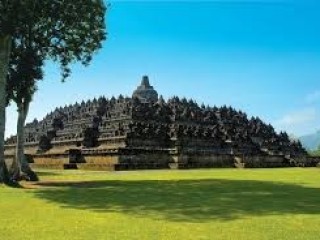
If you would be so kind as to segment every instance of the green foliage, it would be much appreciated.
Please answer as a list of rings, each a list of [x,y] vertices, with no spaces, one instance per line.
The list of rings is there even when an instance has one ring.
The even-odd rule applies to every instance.
[[[105,24],[105,13],[106,7],[103,0],[28,0],[0,0],[0,36],[10,35],[17,46],[21,45],[25,46],[28,42],[30,47],[38,52],[45,59],[52,59],[60,63],[62,71],[62,78],[64,79],[69,76],[70,72],[69,64],[75,61],[79,61],[86,65],[91,61],[93,53],[101,47],[106,35]]]
[[[69,171],[39,171],[42,182],[36,185],[24,184],[25,187],[33,187],[33,189],[20,189],[0,188],[0,209],[1,213],[0,224],[0,232],[5,232],[8,239],[32,239],[36,236],[40,239],[132,239],[168,239],[235,239],[239,240],[250,239],[318,239],[320,228],[320,208],[318,203],[320,196],[319,169],[297,169],[272,169],[242,170],[226,169],[179,171],[146,171],[109,173],[103,172]]]
[[[31,100],[37,88],[36,81],[43,79],[43,70],[42,72],[43,60],[36,50],[35,52],[33,49],[20,47],[13,47],[13,51],[12,56],[9,67],[9,71],[7,83],[7,104],[11,100],[17,103],[18,107],[24,104],[28,104]]]

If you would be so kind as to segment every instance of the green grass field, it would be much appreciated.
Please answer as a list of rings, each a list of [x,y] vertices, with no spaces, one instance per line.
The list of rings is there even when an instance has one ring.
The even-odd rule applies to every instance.
[[[86,239],[109,239],[135,239],[139,240],[150,239],[188,239],[192,240],[203,239],[273,239],[301,239],[305,240],[320,239],[320,169],[259,169],[255,170],[216,169],[212,170],[164,171],[110,172],[58,171],[39,171],[41,182],[35,185],[24,183],[24,189],[16,189],[0,186],[0,240],[33,239]]]

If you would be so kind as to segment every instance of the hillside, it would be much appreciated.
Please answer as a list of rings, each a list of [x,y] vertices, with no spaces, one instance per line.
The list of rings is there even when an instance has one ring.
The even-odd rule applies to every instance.
[[[310,150],[316,150],[320,144],[320,131],[317,131],[316,133],[308,135],[303,136],[299,138],[304,147]]]

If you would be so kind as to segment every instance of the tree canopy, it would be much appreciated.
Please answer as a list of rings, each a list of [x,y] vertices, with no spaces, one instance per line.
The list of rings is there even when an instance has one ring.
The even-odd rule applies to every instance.
[[[29,48],[13,47],[13,52],[10,59],[9,66],[9,71],[7,81],[7,87],[6,91],[7,95],[7,105],[12,100],[19,105],[23,104],[31,101],[33,95],[37,89],[37,85],[36,82],[43,79],[43,60],[41,55],[39,55],[39,52]]]
[[[61,64],[62,72],[64,78],[68,76],[70,72],[68,64],[78,60],[84,64],[88,64],[92,57],[92,53],[99,49],[106,35],[105,22],[105,14],[106,6],[102,0],[9,0],[0,0],[0,35],[5,36],[12,36],[12,38],[17,44],[28,45],[26,44],[34,45],[45,59],[50,59],[57,61]]]

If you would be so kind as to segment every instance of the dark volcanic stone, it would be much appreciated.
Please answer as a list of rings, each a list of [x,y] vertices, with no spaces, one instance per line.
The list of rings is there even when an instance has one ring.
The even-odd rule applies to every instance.
[[[140,150],[153,151],[160,150],[191,154],[228,154],[234,156],[272,156],[277,155],[284,156],[288,159],[298,159],[308,155],[299,141],[292,141],[285,132],[277,133],[274,128],[257,117],[248,118],[246,114],[231,107],[224,106],[220,107],[200,106],[194,101],[181,98],[175,96],[166,101],[162,97],[158,98],[158,94],[150,84],[148,77],[144,76],[140,85],[134,92],[132,98],[120,96],[109,99],[102,97],[68,106],[57,108],[40,121],[35,120],[31,123],[27,124],[25,129],[26,143],[38,143],[40,152],[46,152],[53,147],[66,145],[70,148],[82,145],[83,149],[94,148],[102,143],[106,145],[110,144],[113,148],[118,149],[124,146],[128,149],[135,149],[133,154],[138,154]],[[7,140],[7,144],[16,144],[16,137],[14,136]]]

